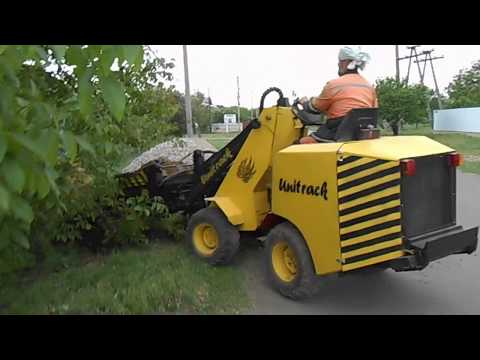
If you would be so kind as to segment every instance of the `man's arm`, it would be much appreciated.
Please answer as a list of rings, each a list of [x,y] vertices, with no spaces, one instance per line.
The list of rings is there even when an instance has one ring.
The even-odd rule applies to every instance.
[[[329,83],[327,83],[324,88],[321,94],[317,97],[313,97],[310,99],[310,103],[314,109],[318,110],[320,112],[326,112],[330,106],[332,102],[332,94],[330,88]]]

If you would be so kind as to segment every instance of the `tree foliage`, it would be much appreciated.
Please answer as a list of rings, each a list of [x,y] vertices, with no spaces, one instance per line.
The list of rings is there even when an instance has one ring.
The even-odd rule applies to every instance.
[[[461,70],[459,74],[457,74],[447,88],[447,92],[449,97],[448,104],[448,108],[476,107],[480,107],[480,59],[469,69]]]
[[[415,85],[408,85],[404,82],[399,82],[392,78],[377,80],[376,87],[377,94],[379,101],[379,118],[387,122],[395,128],[400,121],[411,124],[428,120],[428,112],[427,107],[433,92],[425,86],[417,84]]]
[[[71,243],[84,241],[105,244],[139,243],[147,241],[147,232],[159,221],[174,234],[177,229],[169,228],[168,221],[179,222],[176,218],[168,214],[160,199],[150,199],[144,195],[128,201],[123,200],[115,175],[135,157],[152,146],[185,133],[184,96],[170,84],[174,62],[159,58],[149,51],[148,47],[132,45],[38,45],[26,46],[0,45],[0,260],[7,251],[20,246],[40,254],[49,242]],[[236,108],[213,106],[203,93],[197,92],[193,97],[193,117],[203,131],[208,131],[212,122],[223,121],[223,113],[236,113]],[[241,108],[243,121],[251,116],[247,109]]]
[[[105,225],[123,224],[119,219],[127,214],[131,222],[124,226],[140,224],[133,219],[151,215],[153,209],[160,211],[155,204],[120,203],[118,199],[119,189],[114,178],[122,163],[150,146],[178,133],[178,129],[171,119],[178,110],[173,89],[164,85],[163,81],[171,79],[169,71],[174,65],[145,53],[143,46],[131,45],[120,46],[82,45],[60,46],[11,46],[1,45],[0,50],[0,251],[15,242],[28,249],[41,236],[66,241],[79,238],[82,232],[90,230],[93,224],[103,220]],[[125,232],[127,240],[138,238],[138,231]],[[105,208],[116,209],[109,217],[105,213]],[[150,209],[147,213],[142,208]]]

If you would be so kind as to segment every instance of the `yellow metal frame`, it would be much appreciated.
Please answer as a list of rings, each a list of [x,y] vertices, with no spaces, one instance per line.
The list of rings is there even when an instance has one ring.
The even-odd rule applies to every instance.
[[[316,273],[321,275],[335,272],[348,271],[386,261],[403,255],[401,231],[400,194],[400,160],[455,151],[424,136],[392,137],[342,143],[327,143],[303,145],[292,145],[306,130],[289,107],[273,107],[263,111],[260,117],[260,128],[252,130],[215,195],[206,200],[223,211],[231,224],[235,225],[241,231],[253,231],[258,229],[267,214],[272,213],[282,217],[296,227],[302,235],[310,252]],[[370,180],[362,181],[368,175]]]
[[[271,210],[268,192],[271,186],[271,172],[272,156],[282,149],[291,145],[299,138],[303,128],[298,120],[294,119],[291,108],[282,107],[266,108],[262,113],[259,120],[261,126],[257,129],[253,129],[233,163],[223,182],[214,197],[205,199],[212,202],[222,210],[233,225],[237,225],[240,231],[254,231],[259,227],[265,217]],[[253,159],[254,175],[246,182],[238,174],[243,161]]]
[[[310,252],[315,269],[318,274],[326,274],[341,271],[340,237],[338,224],[337,179],[336,169],[337,157],[337,152],[342,145],[338,143],[326,143],[328,144],[295,145],[281,151],[274,157],[273,166],[272,201],[272,212],[286,219],[294,225],[302,235]],[[287,184],[294,187],[294,191],[286,191],[279,186],[282,179],[282,185]],[[309,186],[313,191],[315,195],[309,194]],[[318,197],[315,192],[319,187],[320,191]],[[323,186],[326,194],[321,192]]]

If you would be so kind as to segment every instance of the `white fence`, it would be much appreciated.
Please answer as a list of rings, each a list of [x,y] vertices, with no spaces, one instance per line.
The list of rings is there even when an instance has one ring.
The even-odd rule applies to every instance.
[[[211,129],[212,133],[221,133],[238,132],[242,131],[243,127],[242,128],[242,123],[215,123],[211,124]]]
[[[434,110],[434,131],[452,131],[461,132],[480,133],[480,107],[474,108],[463,108],[443,110]]]

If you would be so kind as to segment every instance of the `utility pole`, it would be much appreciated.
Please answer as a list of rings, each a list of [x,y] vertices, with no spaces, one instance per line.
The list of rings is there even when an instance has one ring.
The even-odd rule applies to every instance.
[[[252,93],[250,97],[251,97],[251,119],[249,120],[253,120],[254,118],[253,110],[254,112],[253,105],[253,98]]]
[[[395,49],[396,63],[396,81],[399,82],[400,80],[400,75],[399,58],[399,45],[395,45]]]
[[[192,116],[192,112],[190,92],[189,76],[188,67],[188,62],[187,49],[186,45],[183,45],[184,66],[185,78],[185,101],[186,121],[187,137],[193,137]]]
[[[424,61],[424,65],[423,68],[421,76],[421,83],[423,86],[424,82],[424,77],[426,69],[427,61]],[[425,58],[423,60],[425,60],[427,57],[428,51],[424,51],[420,54],[423,55],[425,55]],[[433,49],[429,51],[434,51]]]
[[[212,103],[210,95],[209,88],[208,89],[208,101],[209,117],[209,124],[211,124],[211,109]]]
[[[241,123],[240,116],[240,93],[239,80],[239,76],[237,76],[237,99],[238,103],[237,108],[238,118],[238,122]]]
[[[408,85],[409,78],[411,66],[412,58],[416,57],[415,58],[417,61],[419,55],[417,52],[416,48],[420,47],[420,45],[414,45],[406,48],[410,50],[410,55],[405,57],[399,58],[397,56],[397,63],[402,60],[409,59],[409,63],[407,72],[406,83]],[[417,64],[417,66],[419,73],[420,78],[421,76],[421,70],[419,64]]]
[[[415,56],[415,60],[418,61],[418,57],[419,55],[416,50],[416,49],[418,46],[419,45],[411,47],[413,52],[414,52]],[[421,71],[420,66],[417,61],[417,68],[420,75],[421,73]],[[411,59],[410,60],[411,62]]]
[[[422,85],[423,83],[427,61],[429,61],[431,66],[432,74],[434,82],[435,88],[435,92],[437,96],[438,106],[439,104],[439,109],[442,109],[443,107],[441,102],[439,89],[434,69],[433,62],[434,60],[443,59],[444,57],[445,56],[440,56],[433,58],[432,59],[431,53],[435,50],[431,49],[433,50],[423,51],[421,55],[425,55],[425,58],[421,60],[417,60],[416,63],[419,65],[420,62],[424,62],[424,66],[422,76],[421,74]]]

